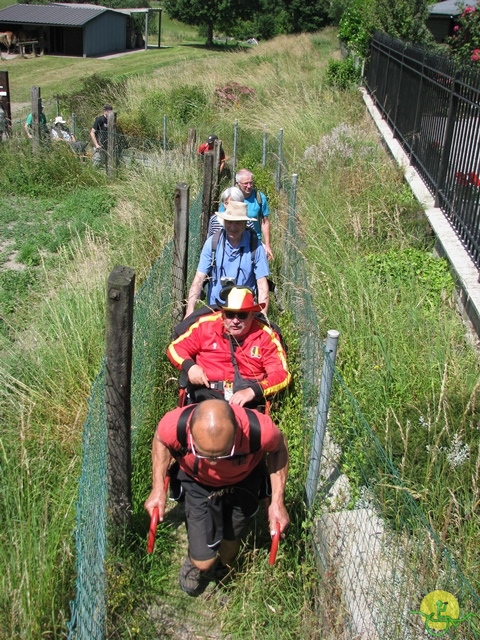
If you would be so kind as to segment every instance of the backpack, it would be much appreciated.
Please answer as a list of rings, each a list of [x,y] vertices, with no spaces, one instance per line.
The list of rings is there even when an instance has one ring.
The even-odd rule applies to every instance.
[[[223,237],[224,244],[226,237],[226,233],[224,229],[219,229],[212,237],[212,258],[208,273],[207,274],[207,279],[212,279],[212,275],[216,273],[216,252],[218,244],[220,237]],[[256,233],[250,229],[247,229],[250,235],[249,250],[251,255],[252,271],[254,271],[255,259],[255,252],[258,247],[259,243],[258,237]]]
[[[255,190],[255,194],[256,200],[259,206],[258,222],[259,222],[261,229],[263,217],[263,203],[261,195],[261,193],[259,190]]]
[[[177,439],[180,443],[181,447],[179,450],[169,449],[173,458],[184,457],[189,450],[187,444],[186,427],[190,416],[197,405],[193,404],[184,408],[179,418],[177,425]],[[244,408],[247,414],[249,422],[249,429],[250,453],[254,453],[260,450],[261,439],[260,424],[257,416],[252,409]]]

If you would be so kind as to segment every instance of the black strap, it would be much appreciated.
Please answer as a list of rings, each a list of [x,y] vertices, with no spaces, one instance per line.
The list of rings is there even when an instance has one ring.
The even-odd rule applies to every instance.
[[[250,431],[249,435],[250,445],[250,453],[254,453],[260,449],[261,439],[260,423],[259,422],[258,417],[255,412],[250,409],[243,407],[246,412],[249,420]]]
[[[189,405],[182,410],[177,425],[177,439],[180,443],[181,449],[177,451],[171,450],[172,455],[176,458],[184,456],[188,451],[187,441],[186,434],[186,428],[188,420],[196,405]]]
[[[258,220],[260,224],[260,228],[261,227],[263,218],[263,203],[261,195],[261,193],[259,190],[255,190],[255,194],[257,203],[259,206],[259,215]]]

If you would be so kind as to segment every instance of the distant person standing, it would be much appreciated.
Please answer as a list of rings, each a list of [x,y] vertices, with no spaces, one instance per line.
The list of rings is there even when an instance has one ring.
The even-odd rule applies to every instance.
[[[107,153],[108,131],[108,116],[113,111],[113,107],[109,103],[103,106],[103,114],[97,117],[94,122],[90,132],[90,136],[94,149],[94,155],[92,161],[95,166],[100,166],[106,163]]]
[[[198,147],[197,152],[198,154],[203,156],[206,152],[214,150],[214,146],[215,140],[218,140],[218,135],[212,134],[208,136],[207,140]],[[222,174],[225,164],[226,157],[223,148],[221,148],[220,155],[220,162],[219,173]]]
[[[45,115],[43,111],[43,102],[40,106],[39,119],[39,132],[41,137],[47,137],[49,134],[47,126],[47,120]],[[33,114],[29,112],[24,127],[27,135],[31,140],[33,137]]]

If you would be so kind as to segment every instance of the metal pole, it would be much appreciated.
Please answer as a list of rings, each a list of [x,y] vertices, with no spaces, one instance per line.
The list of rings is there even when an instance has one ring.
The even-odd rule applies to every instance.
[[[75,137],[76,133],[76,117],[74,113],[73,112],[71,116],[72,124],[72,133]]]
[[[235,120],[234,125],[234,134],[233,149],[232,172],[232,186],[235,186],[236,162],[237,162],[237,149],[238,127],[238,120]]]
[[[320,466],[328,414],[331,389],[333,380],[334,366],[336,357],[337,345],[340,333],[336,330],[328,330],[323,366],[320,385],[320,393],[317,407],[317,411],[312,448],[310,458],[310,462],[306,486],[307,505],[311,509],[314,503],[318,484],[320,470]]]
[[[278,192],[281,187],[281,176],[282,154],[283,133],[283,129],[280,129],[278,139],[278,156],[277,163],[276,184],[276,188]]]
[[[167,146],[167,118],[166,114],[164,114],[163,119],[163,149],[165,153]]]
[[[149,12],[148,10],[145,14],[145,43],[144,47],[145,51],[148,50],[149,30]]]
[[[267,146],[267,125],[264,125],[263,137],[262,156],[262,167],[266,166]]]
[[[288,282],[292,282],[290,271],[290,259],[291,251],[289,250],[293,243],[294,231],[296,227],[295,223],[296,209],[296,202],[297,188],[298,174],[292,174],[292,182],[291,197],[287,211],[287,227],[285,241],[285,245],[287,249],[284,254],[283,269],[282,288],[281,292],[282,308],[285,309],[287,305],[287,292],[291,289],[287,284]]]

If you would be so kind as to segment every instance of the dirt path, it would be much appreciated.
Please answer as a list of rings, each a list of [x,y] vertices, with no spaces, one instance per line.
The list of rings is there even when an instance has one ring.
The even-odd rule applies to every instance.
[[[148,615],[153,623],[159,638],[165,638],[171,640],[228,640],[231,636],[223,634],[218,617],[219,610],[225,598],[221,588],[211,582],[205,592],[197,598],[190,597],[181,590],[178,583],[178,574],[186,554],[187,546],[187,538],[184,520],[184,511],[183,504],[178,504],[169,510],[165,520],[166,525],[170,524],[175,528],[176,550],[169,572],[169,588],[162,601],[149,606]],[[161,549],[156,548],[154,553],[160,553]]]

